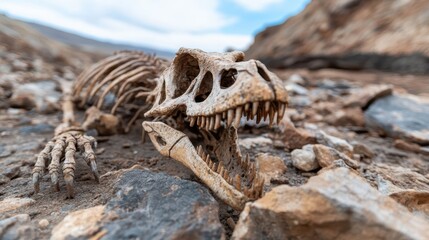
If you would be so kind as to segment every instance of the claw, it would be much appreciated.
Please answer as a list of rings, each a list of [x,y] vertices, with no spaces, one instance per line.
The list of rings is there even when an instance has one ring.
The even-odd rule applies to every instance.
[[[54,191],[58,192],[60,191],[58,178],[58,174],[57,173],[53,173],[51,174],[51,178],[52,186]]]
[[[64,176],[65,184],[66,182],[67,194],[67,198],[69,199],[73,199],[75,195],[74,190],[74,184],[73,180],[74,182],[73,176],[69,175],[68,176]]]
[[[100,183],[99,175],[96,163],[97,162],[93,161],[91,163],[91,170],[97,183]]]
[[[33,181],[32,179],[34,190],[36,194],[40,192],[40,180],[39,173],[33,173]]]

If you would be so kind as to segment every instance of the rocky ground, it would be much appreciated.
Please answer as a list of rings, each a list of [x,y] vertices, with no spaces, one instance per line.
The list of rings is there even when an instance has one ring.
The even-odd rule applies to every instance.
[[[52,136],[54,128],[60,123],[61,115],[57,105],[61,95],[57,86],[57,79],[68,79],[54,71],[34,69],[27,60],[20,64],[19,56],[3,53],[6,58],[17,58],[13,61],[3,61],[0,88],[2,95],[0,116],[0,236],[4,239],[69,239],[82,238],[107,239],[130,238],[157,239],[282,239],[289,238],[312,239],[355,239],[364,237],[398,239],[429,239],[426,228],[429,224],[429,102],[424,96],[410,95],[405,89],[386,84],[359,83],[354,77],[335,80],[302,74],[279,73],[290,93],[290,105],[285,117],[277,127],[270,128],[262,123],[256,128],[242,127],[240,143],[243,152],[249,152],[266,180],[265,197],[248,204],[242,213],[235,211],[215,198],[205,186],[187,169],[173,160],[160,156],[150,142],[142,143],[140,124],[136,124],[130,134],[98,138],[97,161],[102,176],[100,185],[95,182],[86,164],[79,158],[76,179],[76,198],[67,200],[63,181],[60,193],[51,190],[49,175],[43,178],[41,194],[34,194],[31,182],[31,172],[38,153]],[[32,76],[46,73],[43,81]],[[21,76],[23,80],[18,82],[15,76]],[[23,69],[16,66],[30,64]],[[71,69],[70,78],[76,75]]]
[[[43,48],[44,39],[35,34],[30,45],[20,40],[33,34],[18,35],[20,27],[8,27],[9,21],[0,18],[0,36],[4,44],[0,49],[0,239],[262,239],[429,239],[429,104],[428,95],[429,83],[424,76],[329,70],[277,70],[290,94],[290,104],[284,119],[274,128],[262,123],[255,127],[244,126],[240,127],[240,147],[244,153],[248,153],[265,179],[264,196],[255,202],[248,203],[242,212],[235,211],[215,197],[188,169],[175,161],[161,156],[149,141],[142,144],[140,120],[127,135],[98,137],[97,160],[102,180],[98,185],[80,155],[75,178],[76,198],[67,200],[63,181],[60,182],[61,192],[51,190],[49,175],[43,177],[40,194],[34,194],[31,181],[32,169],[38,154],[53,135],[54,128],[61,122],[59,81],[71,81],[96,57],[72,51],[66,47]],[[84,112],[78,112],[80,120]]]

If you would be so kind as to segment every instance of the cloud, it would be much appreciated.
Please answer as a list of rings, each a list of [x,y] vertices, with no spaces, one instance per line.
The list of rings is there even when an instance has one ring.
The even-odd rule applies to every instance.
[[[267,7],[273,4],[275,4],[283,2],[283,0],[234,0],[236,4],[237,4],[246,9],[250,11],[261,11],[265,9]],[[293,0],[291,1],[296,1],[294,0]]]
[[[213,0],[183,0],[179,1],[173,0],[143,0],[139,1],[127,0],[116,1],[112,0],[75,0],[71,1],[59,0],[41,0],[37,1],[15,0],[3,0],[0,9],[15,17],[32,21],[102,40],[108,40],[114,42],[146,46],[175,51],[182,46],[200,48],[207,51],[224,51],[226,47],[232,47],[238,49],[245,49],[251,42],[253,38],[249,35],[220,33],[221,28],[234,23],[236,19],[221,14],[218,10],[219,1]]]

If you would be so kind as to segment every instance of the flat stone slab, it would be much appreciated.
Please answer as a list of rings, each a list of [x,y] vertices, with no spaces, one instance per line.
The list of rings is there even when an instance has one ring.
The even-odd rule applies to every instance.
[[[412,96],[404,95],[391,95],[379,99],[369,106],[365,114],[366,125],[370,128],[379,131],[381,131],[388,136],[395,138],[400,138],[424,145],[429,144],[429,102]]]

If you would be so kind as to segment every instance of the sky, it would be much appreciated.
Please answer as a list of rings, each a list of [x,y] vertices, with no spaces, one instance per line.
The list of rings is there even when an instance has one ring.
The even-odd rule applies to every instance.
[[[207,51],[216,51],[221,52],[229,48],[244,50],[253,42],[253,37],[266,27],[284,22],[288,17],[298,14],[311,0],[118,0],[0,0],[0,12],[14,18],[34,22],[102,41],[148,47],[175,52],[180,47],[198,48]]]

